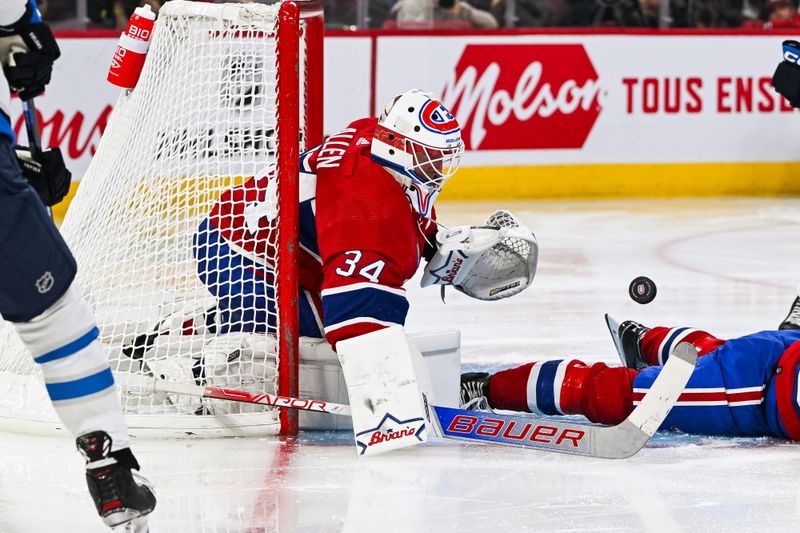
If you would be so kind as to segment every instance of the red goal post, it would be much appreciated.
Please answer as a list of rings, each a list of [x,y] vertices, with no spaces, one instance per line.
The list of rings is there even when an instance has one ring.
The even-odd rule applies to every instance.
[[[299,161],[300,149],[308,149],[322,142],[323,84],[323,38],[324,24],[322,6],[320,0],[282,2],[278,21],[278,146],[278,165],[281,184],[281,223],[283,228],[292,227],[296,231],[280,231],[279,260],[282,264],[278,282],[279,334],[278,389],[279,395],[299,397],[299,350],[298,299],[299,295],[298,272],[299,245],[298,241],[299,215]],[[280,417],[282,435],[296,435],[298,431],[298,411],[283,408]],[[302,102],[290,95],[300,94],[300,62],[302,49],[305,49],[305,97]],[[300,104],[304,105],[304,147],[299,147]],[[305,27],[301,30],[301,21]]]

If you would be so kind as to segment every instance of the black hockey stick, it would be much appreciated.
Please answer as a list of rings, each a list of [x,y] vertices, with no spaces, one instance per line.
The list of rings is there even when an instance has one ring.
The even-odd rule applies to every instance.
[[[42,152],[41,137],[38,121],[37,112],[33,98],[22,100],[23,115],[25,124],[29,147],[32,159],[36,160]],[[53,211],[51,206],[48,205],[44,207],[51,219],[54,219]]]
[[[21,99],[24,122],[25,122],[28,144],[32,159],[37,161],[42,152],[42,145],[37,113],[35,103],[33,98]],[[12,45],[9,57],[9,65],[14,66],[14,54],[20,52],[24,52],[28,49],[20,45]],[[52,207],[45,206],[50,218],[53,219]]]
[[[31,98],[26,100],[22,100],[23,117],[25,122],[28,141],[31,154],[35,160],[42,152],[41,138],[34,98]]]

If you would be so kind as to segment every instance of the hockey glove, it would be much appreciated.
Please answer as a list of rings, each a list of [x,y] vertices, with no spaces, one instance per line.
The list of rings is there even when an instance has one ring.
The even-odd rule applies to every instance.
[[[535,274],[538,258],[538,244],[534,235],[526,228],[508,211],[498,210],[487,219],[485,226],[465,226],[437,232],[438,249],[427,265],[421,281],[422,287],[434,284],[445,286],[450,285],[471,297],[482,300],[496,300],[513,296],[529,286]]]
[[[772,78],[772,85],[776,90],[779,93],[787,99],[792,107],[800,107],[800,63],[800,43],[793,40],[788,40],[783,42],[783,56],[784,60],[779,64]]]
[[[0,26],[0,38],[3,55],[2,60],[4,72],[11,90],[18,93],[23,100],[28,100],[43,93],[45,87],[50,81],[54,61],[60,57],[60,51],[55,39],[48,25],[42,22],[33,22],[33,8],[28,4],[24,15],[18,22],[10,26]]]
[[[53,206],[63,200],[70,188],[71,172],[66,168],[62,154],[59,148],[49,148],[43,152],[34,160],[28,147],[15,146],[16,155],[24,176],[36,191],[45,206]]]

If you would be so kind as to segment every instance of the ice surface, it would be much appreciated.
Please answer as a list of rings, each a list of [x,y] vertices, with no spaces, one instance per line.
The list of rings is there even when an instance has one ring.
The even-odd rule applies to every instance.
[[[381,531],[649,531],[799,531],[800,522],[800,446],[772,439],[724,439],[659,433],[641,453],[626,461],[596,460],[521,449],[443,442],[367,459],[358,459],[348,434],[304,434],[297,442],[274,439],[231,439],[134,442],[135,451],[158,491],[159,505],[153,517],[151,532],[196,532]],[[565,356],[613,362],[616,357],[602,317],[604,312],[653,324],[697,326],[727,337],[777,326],[787,312],[800,276],[800,199],[705,199],[701,200],[442,204],[439,215],[445,224],[479,223],[498,205],[512,209],[537,235],[541,246],[540,267],[532,288],[518,296],[502,302],[477,302],[449,290],[443,306],[437,290],[423,290],[411,282],[409,330],[461,327],[465,367],[498,369],[537,358]],[[82,463],[70,440],[0,433],[0,532],[103,532],[84,486]],[[655,301],[643,307],[627,298],[628,282],[638,275],[649,275],[659,287]]]

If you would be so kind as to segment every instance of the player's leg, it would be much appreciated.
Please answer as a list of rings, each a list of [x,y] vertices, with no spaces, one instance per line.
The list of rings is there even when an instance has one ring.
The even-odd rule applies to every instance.
[[[659,366],[665,364],[675,346],[681,342],[688,342],[696,348],[699,356],[707,355],[725,343],[725,339],[720,339],[705,331],[687,327],[667,327],[659,326],[650,329],[644,333],[641,339],[641,354],[649,366]]]
[[[221,236],[209,219],[204,219],[194,237],[193,247],[199,278],[218,302],[216,307],[203,313],[204,330],[213,335],[204,346],[201,356],[196,360],[193,370],[194,378],[199,384],[230,387],[241,386],[242,369],[249,368],[248,372],[258,375],[270,373],[266,365],[270,353],[275,353],[267,335],[276,333],[277,315],[276,294],[270,281],[274,276],[267,265],[258,263],[234,250]],[[301,289],[298,300],[300,335],[305,337],[322,338],[320,297]],[[171,322],[180,326],[182,332],[197,332],[197,327],[185,328],[188,321],[184,319]]]
[[[673,348],[680,342],[689,342],[697,349],[700,356],[708,354],[723,344],[725,340],[717,338],[705,331],[687,327],[656,327],[650,328],[634,321],[627,321],[617,324],[610,316],[606,315],[607,323],[621,360],[626,367],[638,369],[665,364]]]
[[[661,429],[676,430],[691,434],[745,436],[761,436],[773,434],[766,422],[762,406],[763,400],[763,381],[758,374],[742,375],[741,386],[733,388],[726,385],[726,379],[720,361],[724,359],[724,353],[720,350],[699,359],[695,369],[683,392],[662,424]],[[638,403],[645,395],[661,370],[661,366],[654,366],[641,371],[634,381],[634,404]]]
[[[207,217],[199,226],[194,238],[193,251],[197,264],[197,270],[200,280],[217,300],[216,308],[207,312],[205,319],[210,333],[225,334],[232,332],[265,333],[269,331],[274,332],[277,314],[275,306],[274,290],[268,280],[274,276],[274,272],[264,263],[255,262],[252,258],[243,256],[231,248]]]
[[[531,363],[496,373],[490,376],[476,373],[462,375],[462,405],[482,394],[486,395],[490,408],[497,409],[539,413],[547,415],[579,414],[596,423],[617,424],[626,418],[633,408],[633,393],[632,384],[637,371],[621,367],[608,367],[604,362],[588,365],[576,360],[554,360]]]
[[[686,387],[662,425],[661,429],[678,430],[688,433],[723,435],[737,435],[738,431],[726,401],[724,380],[716,358],[712,356],[699,358],[696,367]],[[661,371],[661,366],[652,366],[641,371],[634,381],[634,405],[639,403]]]
[[[652,366],[638,372],[624,367],[608,367],[603,363],[586,365],[578,361],[557,360],[532,363],[493,374],[477,391],[486,393],[490,408],[539,413],[547,415],[580,414],[597,423],[617,424],[626,418],[647,392],[662,370],[662,366]],[[762,405],[765,397],[763,372],[757,371],[761,366],[759,348],[747,341],[740,343],[734,341],[700,359],[686,387],[661,428],[697,434],[747,436],[784,435],[770,427]],[[727,386],[725,381],[733,381],[732,372],[736,375],[736,387]],[[729,369],[723,370],[722,360],[727,361]],[[462,382],[462,396],[466,388]]]
[[[260,333],[275,332],[277,315],[275,290],[270,281],[275,275],[266,264],[258,263],[234,251],[222,238],[209,219],[204,219],[195,235],[193,247],[199,278],[217,300],[217,308],[204,311],[204,324],[210,333],[221,333],[237,332]],[[298,300],[300,336],[322,338],[321,303],[318,293],[301,289]]]
[[[777,398],[776,377],[784,375],[786,366],[781,373],[782,359],[788,348],[800,340],[800,331],[763,331],[725,342],[699,360],[690,380],[663,425],[663,429],[677,429],[685,432],[713,435],[756,436],[769,435],[787,437],[787,433],[779,418],[778,402],[788,399],[788,405],[794,405],[796,397],[796,388],[781,391],[785,398]],[[641,398],[647,391],[660,370],[660,366],[642,370],[634,382],[635,401]]]
[[[0,136],[0,315],[11,322],[41,369],[50,398],[61,421],[78,439],[79,448],[86,453],[86,447],[82,445],[90,435],[101,435],[105,445],[88,456],[87,479],[101,515],[107,523],[125,521],[152,510],[155,500],[150,490],[126,485],[131,482],[130,468],[139,468],[129,449],[129,439],[112,374],[100,343],[92,310],[73,282],[76,271],[75,261],[36,194],[22,176],[9,140]],[[104,487],[110,487],[126,498],[117,498],[117,508],[102,509],[111,503],[100,499]],[[134,494],[140,491],[150,496],[146,505]]]

